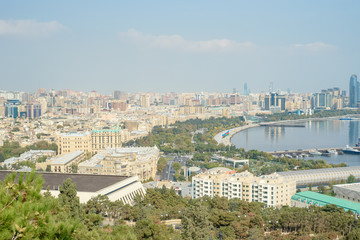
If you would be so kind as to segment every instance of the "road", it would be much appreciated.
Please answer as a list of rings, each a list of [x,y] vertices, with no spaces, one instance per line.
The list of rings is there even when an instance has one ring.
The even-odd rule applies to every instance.
[[[173,163],[177,162],[181,164],[179,165],[186,166],[187,159],[191,159],[190,158],[189,156],[172,156],[172,159],[169,159],[165,168],[161,175],[161,180],[175,181],[175,171],[173,167],[172,168]]]

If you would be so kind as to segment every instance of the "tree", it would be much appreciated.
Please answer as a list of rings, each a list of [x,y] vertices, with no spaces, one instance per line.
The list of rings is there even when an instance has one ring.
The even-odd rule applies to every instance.
[[[43,181],[40,175],[36,175],[35,172],[25,174],[23,173],[18,174],[18,180],[15,180],[17,174],[9,174],[4,181],[0,181],[0,233],[1,239],[74,239],[74,233],[84,227],[68,215],[68,211],[64,210],[57,200],[50,196],[43,196],[40,192],[43,186]]]
[[[71,178],[67,178],[59,188],[60,193],[58,197],[61,205],[68,208],[69,209],[72,216],[76,218],[80,217],[80,204],[79,197],[77,197],[76,184],[72,182]]]
[[[210,238],[211,234],[211,223],[209,220],[209,213],[207,208],[199,203],[196,203],[196,204],[185,209],[181,223],[182,223],[183,231],[182,237],[187,240],[197,239],[201,240],[202,239],[206,240]]]
[[[47,165],[46,168],[45,172],[46,171],[47,172],[51,172],[51,165]]]
[[[158,173],[162,173],[164,171],[167,164],[167,160],[163,157],[160,157],[158,161],[157,167],[157,171]]]
[[[347,180],[347,183],[354,183],[355,181],[355,176],[351,175],[350,174]]]
[[[181,167],[182,167],[180,163],[178,162],[176,162],[172,164],[172,166],[174,169],[174,170],[178,172],[179,170],[180,172]]]

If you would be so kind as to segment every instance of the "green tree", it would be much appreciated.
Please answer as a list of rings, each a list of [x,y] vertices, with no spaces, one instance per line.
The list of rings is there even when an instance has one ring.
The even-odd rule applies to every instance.
[[[60,204],[65,207],[69,209],[72,216],[72,217],[76,218],[80,217],[80,204],[79,197],[77,197],[76,184],[72,182],[71,178],[67,178],[59,188],[60,193],[58,197]]]
[[[209,214],[208,209],[204,206],[198,203],[194,204],[196,205],[191,206],[185,210],[181,221],[183,229],[183,233],[182,235],[184,239],[188,240],[197,239],[202,240],[202,239],[206,240],[210,238],[211,234],[211,223],[209,219]]]
[[[163,157],[160,157],[158,161],[157,167],[157,171],[158,173],[162,173],[164,171],[167,164],[167,160]]]
[[[354,183],[355,181],[355,176],[351,175],[350,174],[347,180],[347,183]]]
[[[9,174],[4,181],[0,181],[0,239],[72,239],[75,232],[80,230],[83,226],[69,216],[67,211],[63,209],[58,200],[48,195],[44,197],[40,192],[43,186],[43,181],[41,177],[33,172],[25,174],[19,173],[16,181],[16,174]]]
[[[45,172],[46,171],[47,172],[51,172],[51,165],[47,165],[46,168]]]

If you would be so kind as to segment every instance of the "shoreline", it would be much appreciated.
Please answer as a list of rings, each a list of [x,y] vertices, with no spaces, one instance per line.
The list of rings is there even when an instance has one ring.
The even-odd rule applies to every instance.
[[[234,128],[225,130],[220,132],[214,136],[215,142],[216,140],[218,144],[223,144],[226,146],[232,146],[231,138],[237,133],[244,130],[251,128],[261,126],[258,124],[250,124],[246,125]],[[222,135],[226,132],[228,131],[229,130],[229,134],[228,137],[222,138]]]
[[[233,136],[241,131],[251,128],[260,126],[260,124],[255,124],[251,123],[246,125],[230,129],[225,130],[218,133],[214,136],[214,140],[219,144],[223,144],[226,146],[230,146],[234,145],[231,141],[231,140]],[[343,115],[341,116],[336,116],[320,118],[319,117],[315,118],[296,119],[294,120],[284,120],[269,122],[265,122],[263,123],[272,124],[276,123],[293,122],[303,121],[314,120],[333,119],[340,119],[340,118],[348,116],[349,115]],[[229,136],[222,139],[222,135],[229,130]]]

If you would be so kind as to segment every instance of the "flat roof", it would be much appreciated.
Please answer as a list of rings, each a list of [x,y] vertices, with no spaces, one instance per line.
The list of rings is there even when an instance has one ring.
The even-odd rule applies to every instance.
[[[41,175],[44,180],[44,185],[43,189],[47,189],[49,186],[49,190],[59,189],[58,188],[59,185],[62,185],[63,181],[69,178],[76,184],[76,190],[82,192],[95,192],[119,182],[123,181],[129,178],[128,176],[104,175],[77,174],[55,173],[48,173],[42,172],[40,173],[35,173]],[[11,171],[0,171],[0,180],[4,180],[7,174],[14,173]],[[24,174],[30,174],[29,173]]]
[[[312,205],[318,204],[320,206],[324,206],[328,204],[334,204],[338,206],[339,207],[343,208],[347,211],[350,210],[358,214],[360,214],[360,204],[342,199],[322,194],[315,192],[310,191],[307,191],[303,192],[299,192],[292,196],[292,199],[298,201],[299,197],[302,202],[305,201],[309,204],[311,201]]]
[[[306,174],[313,174],[326,173],[330,173],[337,172],[335,173],[344,172],[350,172],[355,170],[360,171],[360,166],[356,166],[352,167],[346,167],[328,168],[316,169],[304,170],[292,171],[280,172],[276,172],[280,175],[285,176],[290,176]]]
[[[50,163],[54,164],[65,164],[71,161],[79,156],[84,153],[84,151],[78,150],[78,151],[67,154],[62,156],[55,159]]]
[[[344,189],[352,190],[353,191],[360,192],[360,183],[353,183],[349,184],[342,184],[334,185],[334,187],[336,187]]]

